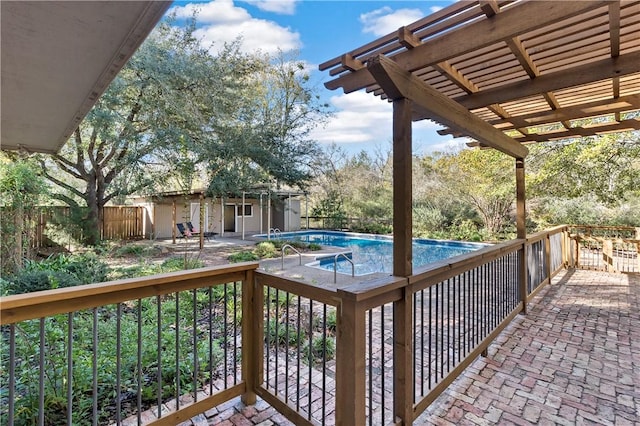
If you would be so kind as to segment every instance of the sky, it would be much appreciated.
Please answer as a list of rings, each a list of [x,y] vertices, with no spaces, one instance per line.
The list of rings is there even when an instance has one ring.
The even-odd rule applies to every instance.
[[[363,91],[344,94],[341,89],[330,91],[323,84],[332,79],[328,71],[318,71],[318,65],[411,23],[452,3],[450,0],[412,1],[389,0],[383,1],[351,0],[344,1],[330,0],[215,0],[207,2],[176,1],[167,13],[176,13],[178,17],[191,17],[196,7],[198,27],[196,35],[206,43],[220,46],[241,36],[244,51],[260,50],[267,53],[284,52],[297,52],[299,59],[306,63],[310,74],[310,83],[323,102],[328,102],[332,113],[325,125],[314,129],[311,137],[324,146],[334,143],[350,154],[355,154],[363,150],[369,152],[390,150],[392,138],[392,108],[390,103]],[[436,151],[450,151],[462,146],[467,141],[438,135],[436,131],[442,127],[432,122],[424,120],[413,124],[413,153],[418,155]]]

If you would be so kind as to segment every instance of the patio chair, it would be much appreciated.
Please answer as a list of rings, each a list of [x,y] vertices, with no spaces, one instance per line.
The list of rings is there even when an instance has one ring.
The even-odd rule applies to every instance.
[[[186,224],[189,230],[192,235],[196,236],[200,235],[199,231],[196,230],[193,225],[192,222],[187,222]],[[211,238],[215,238],[216,232],[204,232],[203,235],[209,242]]]
[[[187,229],[183,223],[177,223],[176,226],[180,234],[180,237],[183,238],[187,239],[191,237],[193,234],[188,230]]]

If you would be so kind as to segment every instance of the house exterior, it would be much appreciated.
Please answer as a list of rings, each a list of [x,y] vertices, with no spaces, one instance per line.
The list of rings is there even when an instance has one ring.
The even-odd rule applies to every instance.
[[[277,229],[283,232],[300,230],[303,204],[300,199],[304,194],[297,192],[269,191],[247,192],[242,195],[230,195],[222,197],[206,197],[203,190],[194,190],[187,194],[174,192],[166,192],[147,197],[133,197],[133,205],[145,207],[147,213],[144,233],[146,238],[166,239],[177,236],[176,223],[192,222],[196,229],[200,229],[201,217],[204,230],[221,236],[228,235],[239,236],[243,238],[262,233],[267,233],[269,229]]]

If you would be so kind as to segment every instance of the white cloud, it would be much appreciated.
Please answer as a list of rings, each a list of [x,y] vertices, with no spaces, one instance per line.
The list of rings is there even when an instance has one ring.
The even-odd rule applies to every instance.
[[[392,140],[393,109],[390,103],[363,91],[330,97],[330,103],[335,107],[336,111],[323,128],[315,129],[311,137],[321,143],[335,143],[339,144],[360,143],[368,143],[377,144],[387,142]],[[438,125],[427,120],[413,123],[413,140],[422,139],[422,133],[433,134]]]
[[[293,15],[295,12],[296,5],[299,0],[243,0],[246,2],[255,6],[264,11],[268,12],[272,12],[280,14]]]
[[[414,22],[426,16],[420,9],[400,9],[395,11],[386,5],[385,7],[367,13],[361,14],[359,19],[363,26],[363,33],[371,33],[376,36],[383,36],[395,31],[399,28]]]
[[[197,10],[197,21],[201,26],[194,32],[194,36],[203,40],[205,45],[213,45],[214,50],[221,48],[225,42],[231,42],[240,37],[242,38],[242,50],[249,52],[260,50],[266,53],[274,53],[280,50],[285,52],[301,48],[300,34],[288,28],[283,27],[272,21],[253,18],[246,9],[234,5],[233,0],[215,0],[204,4],[195,4],[191,3],[184,6],[177,6],[172,9],[178,18],[184,18],[191,17]]]

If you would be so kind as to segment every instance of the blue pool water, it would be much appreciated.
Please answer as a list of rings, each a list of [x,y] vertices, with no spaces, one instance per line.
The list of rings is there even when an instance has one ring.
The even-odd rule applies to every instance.
[[[393,269],[393,238],[386,236],[329,231],[303,231],[299,232],[286,232],[278,235],[278,239],[295,240],[329,246],[345,248],[345,252],[349,252],[355,266],[355,275],[364,275],[377,272],[392,273]],[[452,241],[448,241],[421,239],[415,239],[413,243],[413,264],[415,268],[444,259],[477,250],[485,246],[487,244]],[[317,261],[307,265],[331,271],[334,269],[334,255],[324,257],[320,256]],[[337,269],[339,273],[351,274],[351,265],[346,259],[339,257],[337,264]],[[264,234],[259,236],[267,238]]]

